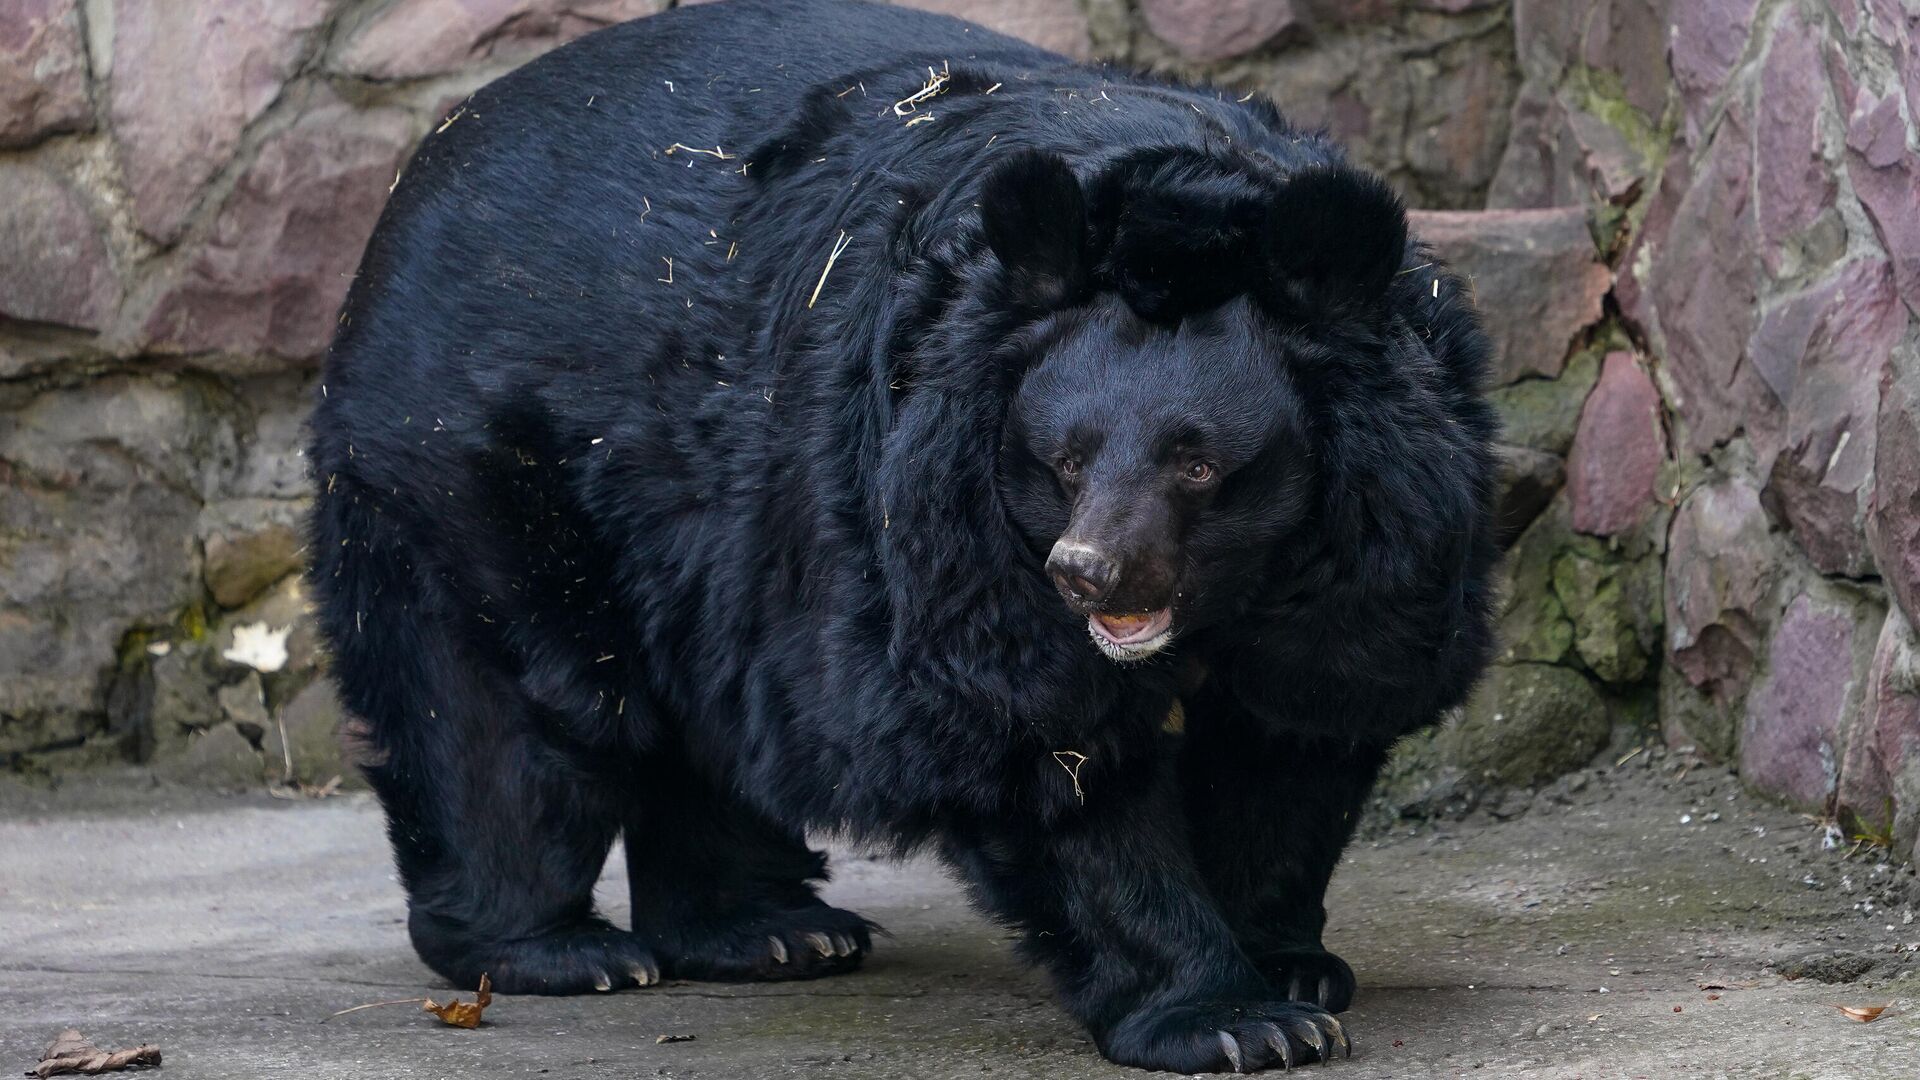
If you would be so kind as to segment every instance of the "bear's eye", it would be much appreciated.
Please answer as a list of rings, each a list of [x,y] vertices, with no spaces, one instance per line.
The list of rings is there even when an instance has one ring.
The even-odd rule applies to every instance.
[[[1217,476],[1218,470],[1213,463],[1203,460],[1194,460],[1188,464],[1184,474],[1186,479],[1192,483],[1201,484],[1209,483]]]

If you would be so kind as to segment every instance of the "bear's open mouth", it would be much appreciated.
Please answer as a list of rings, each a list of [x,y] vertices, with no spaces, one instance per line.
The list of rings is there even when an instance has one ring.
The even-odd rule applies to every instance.
[[[1110,657],[1117,660],[1141,659],[1159,650],[1171,640],[1172,611],[1170,607],[1148,612],[1123,614],[1094,613],[1088,618],[1089,631],[1096,644]]]

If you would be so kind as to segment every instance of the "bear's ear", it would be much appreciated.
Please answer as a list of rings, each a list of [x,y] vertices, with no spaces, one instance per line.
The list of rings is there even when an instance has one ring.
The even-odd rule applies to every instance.
[[[1024,308],[1042,310],[1056,307],[1083,292],[1089,279],[1088,222],[1086,195],[1065,159],[1059,155],[1035,150],[1015,151],[988,174],[981,191],[980,208],[986,242],[1001,263],[1012,300]]]
[[[1307,169],[1288,178],[1269,206],[1266,261],[1277,300],[1309,319],[1380,300],[1403,262],[1408,230],[1404,208],[1398,196],[1378,177],[1345,167]]]

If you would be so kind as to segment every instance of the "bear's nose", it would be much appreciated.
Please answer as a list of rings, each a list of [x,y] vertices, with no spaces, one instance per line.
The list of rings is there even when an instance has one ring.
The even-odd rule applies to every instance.
[[[1072,600],[1088,604],[1097,604],[1110,594],[1119,581],[1119,567],[1117,563],[1089,545],[1063,539],[1054,545],[1047,563],[1048,572],[1062,593]]]

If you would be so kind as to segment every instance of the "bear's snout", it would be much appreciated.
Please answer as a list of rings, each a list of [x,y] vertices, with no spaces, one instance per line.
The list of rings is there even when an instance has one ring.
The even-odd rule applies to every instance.
[[[1070,536],[1057,540],[1047,560],[1047,572],[1071,609],[1087,617],[1089,635],[1100,650],[1116,661],[1135,661],[1151,656],[1171,640],[1173,613],[1170,601],[1159,596],[1171,590],[1159,586],[1170,579],[1150,563],[1127,572],[1126,588],[1122,589],[1123,562],[1098,545]]]
[[[1047,564],[1048,573],[1064,597],[1077,608],[1089,608],[1101,604],[1119,583],[1120,563],[1092,545],[1081,541],[1063,538],[1053,545]]]

